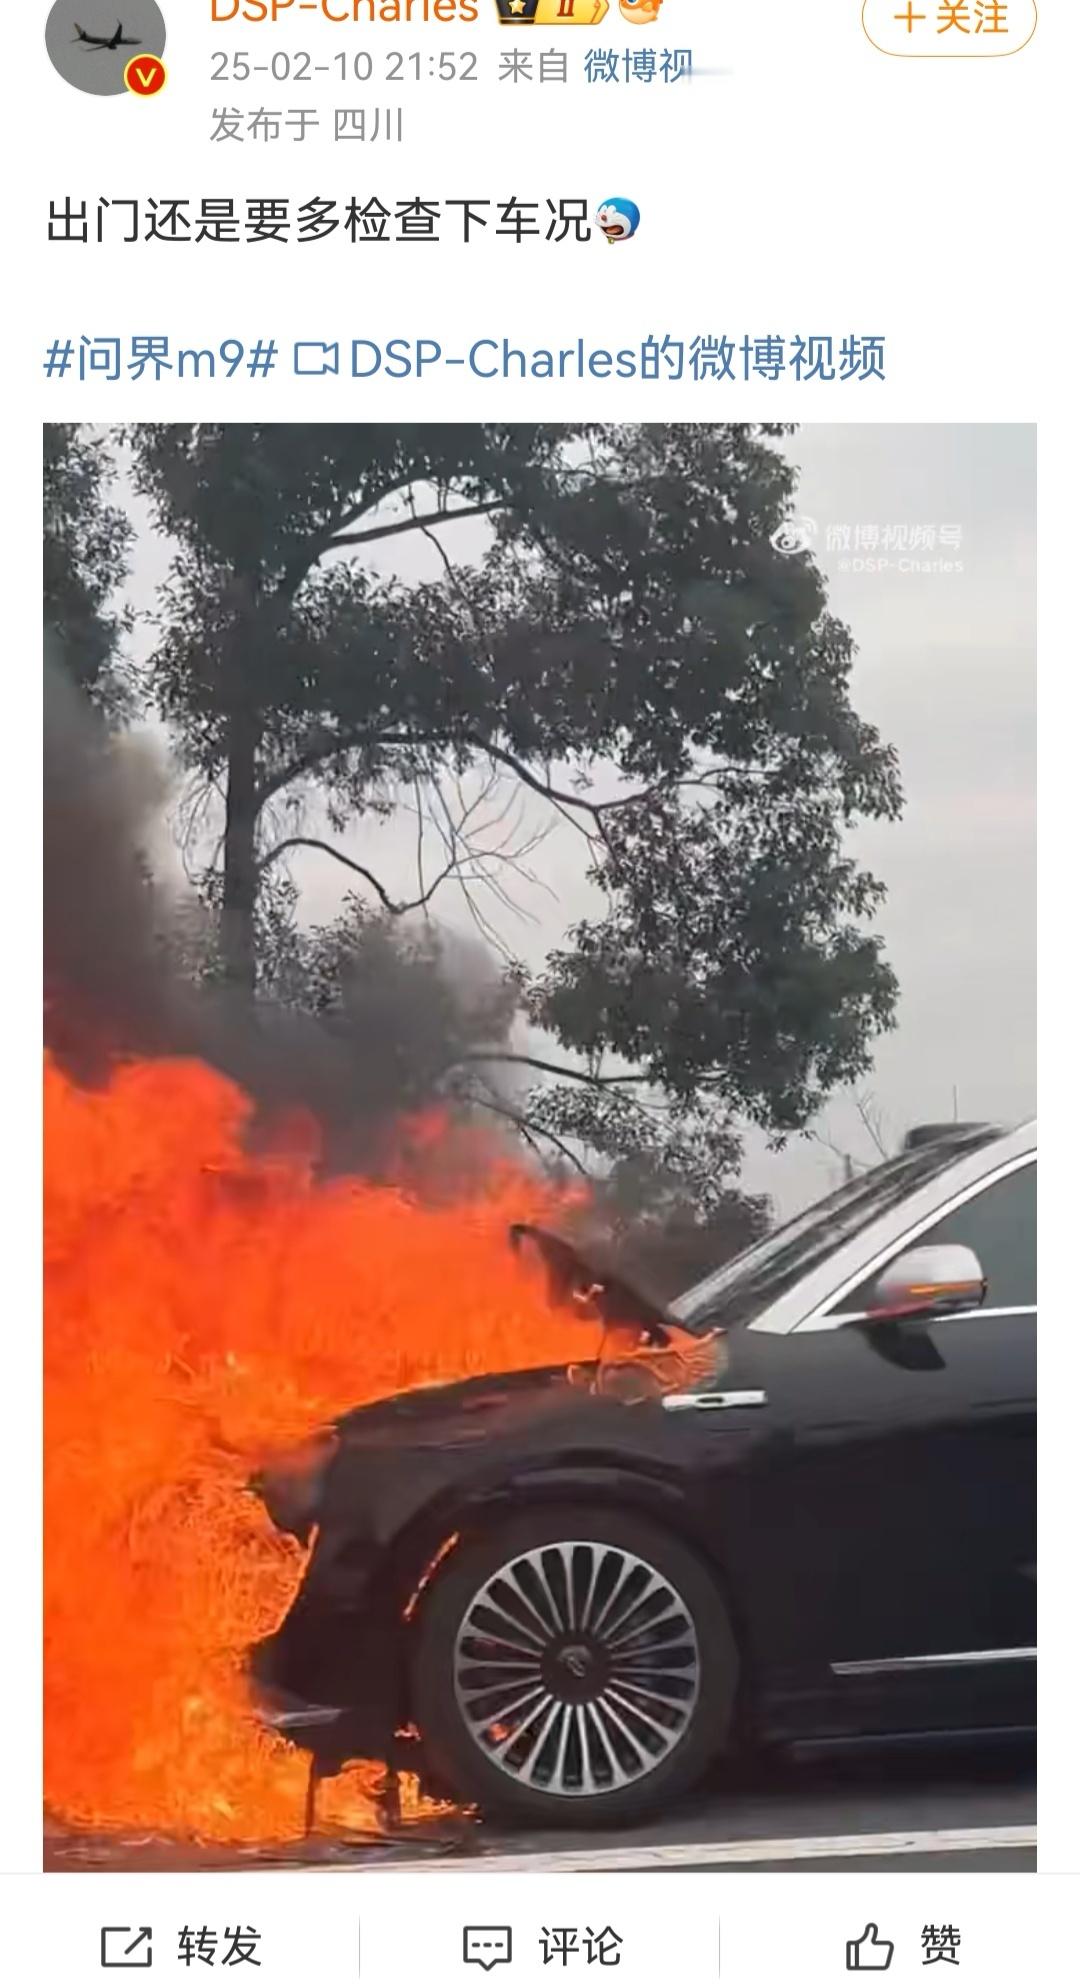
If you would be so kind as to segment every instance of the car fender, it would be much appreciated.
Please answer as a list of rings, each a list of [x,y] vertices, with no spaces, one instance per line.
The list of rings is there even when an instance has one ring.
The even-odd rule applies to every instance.
[[[675,1476],[598,1459],[565,1461],[548,1465],[530,1462],[460,1489],[460,1495],[419,1516],[395,1542],[394,1559],[400,1575],[411,1588],[405,1614],[414,1629],[422,1619],[423,1597],[458,1544],[481,1526],[529,1506],[586,1503],[621,1513],[632,1509],[670,1531],[701,1560],[724,1597],[738,1642],[746,1648],[745,1625],[739,1602],[707,1536],[704,1517],[696,1512],[683,1483]]]

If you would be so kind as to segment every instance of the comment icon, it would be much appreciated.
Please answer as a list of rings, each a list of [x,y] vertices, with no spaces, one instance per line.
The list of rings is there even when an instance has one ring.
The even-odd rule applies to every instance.
[[[512,1929],[508,1926],[468,1926],[463,1929],[463,1957],[465,1964],[475,1964],[487,1971],[501,1964],[509,1963],[512,1958]]]

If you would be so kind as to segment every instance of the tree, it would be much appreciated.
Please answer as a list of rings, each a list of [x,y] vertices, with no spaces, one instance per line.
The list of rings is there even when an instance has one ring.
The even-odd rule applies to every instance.
[[[767,1197],[747,1195],[735,1186],[742,1147],[729,1122],[700,1108],[674,1120],[642,1110],[639,1123],[623,1125],[621,1144],[613,1156],[609,1145],[589,1155],[590,1192],[570,1230],[586,1255],[662,1303],[673,1298],[763,1235],[770,1224]]]
[[[691,1180],[668,1173],[644,1152],[593,1178],[589,1221],[581,1240],[586,1255],[597,1243],[605,1264],[639,1290],[665,1305],[764,1235],[770,1223],[768,1198],[747,1195],[726,1181],[721,1192],[703,1201]]]
[[[412,900],[423,907],[453,878],[467,890],[484,862],[447,795],[462,778],[511,779],[581,830],[585,871],[608,900],[604,916],[581,922],[538,976],[517,972],[515,990],[528,1020],[555,1039],[570,1060],[482,1042],[459,1055],[480,1081],[497,1066],[561,1080],[544,1098],[547,1136],[610,1151],[623,1095],[726,1117],[735,1110],[781,1133],[806,1123],[831,1088],[866,1073],[873,1036],[891,1022],[896,983],[866,922],[881,888],[845,854],[844,833],[857,816],[892,817],[901,805],[894,755],[850,706],[851,633],[828,610],[822,579],[809,554],[784,554],[774,542],[793,499],[795,472],[773,444],[779,430],[714,423],[695,426],[145,426],[130,432],[137,484],[177,548],[151,671],[155,695],[194,773],[225,798],[218,894],[225,976],[251,993],[259,984],[259,909],[278,900],[289,854],[302,843],[345,865],[389,916],[408,908],[336,836],[408,805],[441,835],[442,856]],[[408,585],[362,564],[366,547],[412,535],[431,544],[442,563],[438,578]],[[483,551],[468,565],[453,555],[460,520],[487,520]],[[329,821],[328,835],[311,832],[315,804]]]
[[[70,424],[46,424],[43,433],[44,531],[44,622],[68,671],[103,707],[115,710],[126,702],[126,689],[117,659],[118,643],[127,621],[110,603],[127,576],[132,527],[123,512],[106,500],[115,469],[105,440]]]
[[[397,920],[352,898],[330,926],[299,928],[283,905],[267,922],[260,946],[261,979],[281,1009],[318,1017],[341,1053],[336,1080],[349,1105],[340,1122],[322,1122],[322,1150],[330,1165],[396,1168],[402,1157],[401,1126],[411,1112],[422,1115],[435,1096],[446,1106],[463,1105],[470,1120],[479,1111],[524,1140],[543,1169],[562,1185],[590,1187],[563,1224],[589,1255],[664,1301],[763,1234],[769,1209],[764,1198],[746,1196],[732,1185],[741,1145],[725,1114],[699,1102],[677,1113],[609,1088],[584,1126],[581,1087],[514,1092],[472,1061],[475,1049],[508,1043],[517,1001],[512,980],[495,977],[489,957],[426,922]],[[459,1139],[451,1149],[457,1187],[471,1152]],[[410,1179],[423,1179],[423,1153],[411,1152]],[[438,1170],[446,1150],[440,1140],[430,1151]]]

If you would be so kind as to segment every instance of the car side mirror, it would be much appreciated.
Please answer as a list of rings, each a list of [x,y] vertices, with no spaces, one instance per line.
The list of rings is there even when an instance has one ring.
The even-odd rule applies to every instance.
[[[969,1246],[941,1244],[906,1250],[880,1273],[872,1288],[866,1310],[868,1322],[930,1319],[981,1305],[986,1297],[987,1281],[976,1253]]]

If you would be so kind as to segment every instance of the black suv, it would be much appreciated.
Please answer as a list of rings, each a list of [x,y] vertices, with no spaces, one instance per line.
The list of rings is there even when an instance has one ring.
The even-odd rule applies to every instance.
[[[688,1787],[717,1755],[738,1743],[1027,1727],[1035,1722],[1035,1132],[957,1126],[911,1142],[899,1156],[848,1184],[661,1310],[581,1262],[562,1242],[530,1232],[560,1290],[591,1305],[605,1328],[598,1359],[581,1368],[515,1372],[399,1396],[343,1417],[307,1471],[268,1472],[260,1487],[275,1524],[315,1541],[301,1590],[279,1631],[252,1654],[265,1717],[313,1752],[323,1772],[363,1755],[418,1769],[425,1785],[521,1819],[600,1824],[634,1819]]]

